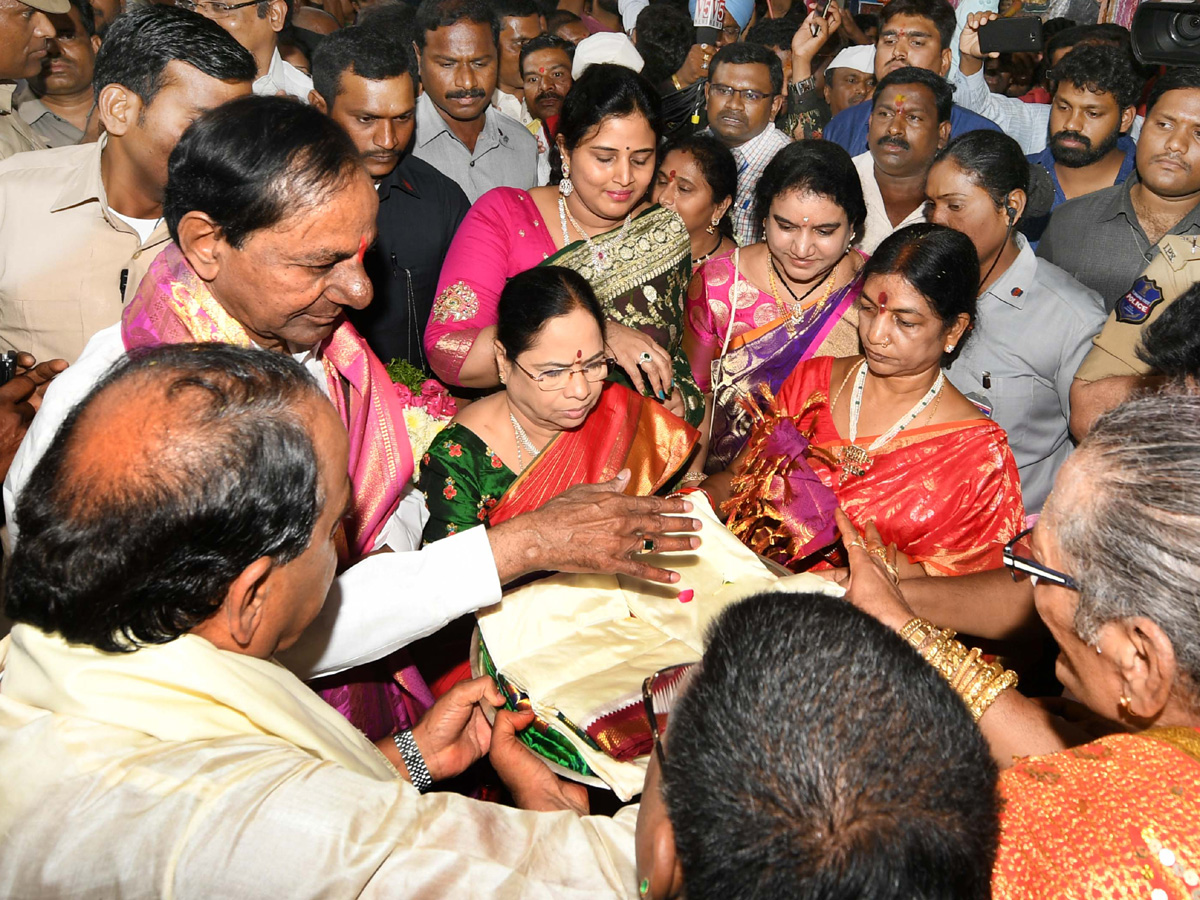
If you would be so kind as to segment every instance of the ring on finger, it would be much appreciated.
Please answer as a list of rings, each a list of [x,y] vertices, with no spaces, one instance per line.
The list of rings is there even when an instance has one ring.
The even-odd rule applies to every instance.
[[[638,361],[639,366],[643,366],[652,363],[653,359],[652,355],[648,352],[643,351],[639,356],[637,361]]]
[[[889,579],[894,586],[898,586],[900,582],[899,572],[896,566],[884,560],[883,563],[887,571]]]
[[[877,557],[887,565],[888,565],[887,552],[883,547],[868,548],[869,553]]]
[[[649,538],[644,538],[642,542],[642,552],[654,552],[656,546],[654,540]]]

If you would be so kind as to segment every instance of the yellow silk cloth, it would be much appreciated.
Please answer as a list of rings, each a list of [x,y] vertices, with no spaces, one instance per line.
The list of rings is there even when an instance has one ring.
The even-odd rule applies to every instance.
[[[558,433],[516,479],[489,515],[488,522],[493,526],[514,516],[538,508],[574,485],[599,483],[613,479],[624,467],[631,470],[631,479],[624,492],[632,497],[654,494],[686,462],[699,438],[698,432],[654,400],[648,399],[619,384],[611,383],[605,386],[596,405],[578,429]]]
[[[281,739],[320,759],[338,764],[355,773],[390,782],[399,776],[391,764],[363,734],[284,667],[276,662],[221,650],[203,638],[188,634],[168,643],[143,647],[130,653],[107,653],[86,645],[74,644],[25,624],[16,625],[0,645],[3,698],[58,714],[137,731],[161,740],[175,742],[204,741],[243,736],[267,736]]]
[[[843,589],[823,578],[807,574],[780,579],[722,525],[700,494],[693,494],[694,514],[703,521],[699,551],[649,555],[655,564],[679,571],[682,581],[671,586],[620,576],[558,574],[514,590],[498,604],[477,614],[481,634],[498,672],[529,695],[534,710],[543,722],[554,723],[558,712],[580,725],[640,697],[642,680],[660,668],[701,659],[707,626],[726,606],[755,592],[772,589],[816,592],[839,597]],[[570,730],[549,725],[569,740],[595,773],[624,801],[641,791],[648,756],[622,763],[589,746]],[[681,603],[680,593],[691,590],[692,600]]]
[[[993,877],[993,897],[997,900],[1039,900],[1053,898],[1077,898],[1089,900],[1132,900],[1145,898],[1187,900],[1200,897],[1200,730],[1174,727],[1110,736],[1059,753],[1020,760],[1001,776],[1001,842]]]

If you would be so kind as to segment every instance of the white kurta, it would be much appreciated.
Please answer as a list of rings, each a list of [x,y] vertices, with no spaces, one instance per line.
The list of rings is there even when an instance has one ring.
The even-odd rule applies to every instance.
[[[20,626],[0,648],[0,896],[8,898],[103,897],[144,898],[334,898],[353,897],[472,898],[614,898],[634,895],[633,833],[637,807],[628,807],[613,818],[524,811],[448,793],[417,794],[361,735],[279,665],[222,651],[194,636],[127,654],[102,654]]]
[[[376,548],[386,546],[397,552],[373,554],[345,570],[335,579],[319,618],[306,630],[299,643],[280,659],[303,679],[335,673],[380,658],[442,628],[450,621],[501,600],[501,585],[484,527],[473,528],[420,549],[424,523],[428,516],[421,493],[411,487],[382,533]],[[19,539],[19,522],[14,520],[15,500],[68,413],[124,353],[119,324],[96,333],[76,363],[53,381],[14,459],[3,486],[3,501],[12,541]],[[320,361],[310,352],[297,357],[325,390],[327,383]]]

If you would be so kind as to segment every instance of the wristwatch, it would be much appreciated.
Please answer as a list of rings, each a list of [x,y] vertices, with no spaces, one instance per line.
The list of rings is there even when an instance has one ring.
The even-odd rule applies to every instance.
[[[433,785],[433,780],[425,761],[418,747],[410,729],[405,729],[393,734],[393,741],[408,771],[412,784],[422,794],[426,793]]]

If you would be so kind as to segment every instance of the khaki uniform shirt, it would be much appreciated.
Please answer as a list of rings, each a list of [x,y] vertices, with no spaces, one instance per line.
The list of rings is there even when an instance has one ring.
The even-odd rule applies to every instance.
[[[1137,357],[1136,351],[1144,329],[1184,292],[1200,279],[1200,235],[1167,235],[1158,245],[1159,253],[1138,278],[1128,292],[1120,298],[1076,375],[1079,380],[1090,382],[1113,376],[1133,376],[1150,374],[1150,368]]]
[[[0,162],[0,349],[27,350],[41,360],[61,357],[73,363],[93,334],[119,321],[125,300],[132,296],[153,259],[170,239],[164,222],[159,225],[143,245],[134,229],[110,212],[101,175],[101,153],[107,141],[103,136],[99,142],[28,153]]]
[[[17,86],[13,83],[0,83],[0,161],[20,152],[47,148],[48,144],[32,130],[30,126],[18,115],[13,103],[13,95]]]

